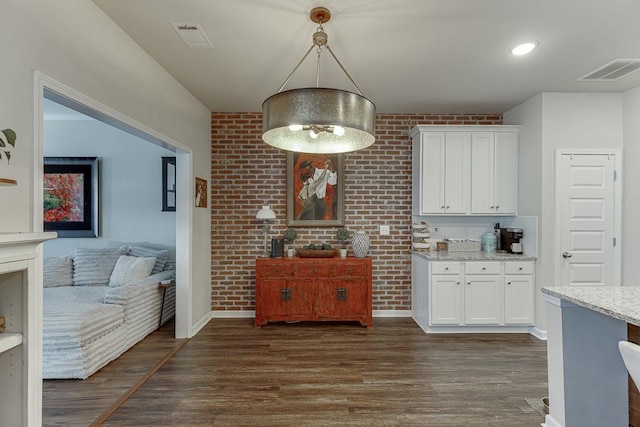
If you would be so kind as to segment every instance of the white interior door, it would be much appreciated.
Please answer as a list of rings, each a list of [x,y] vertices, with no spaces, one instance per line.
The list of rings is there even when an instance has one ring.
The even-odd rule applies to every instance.
[[[599,154],[594,152],[586,154],[582,153],[558,153],[557,184],[557,236],[558,242],[555,255],[559,281],[558,285],[619,285],[619,262],[615,245],[616,229],[616,199],[615,173],[616,169],[616,153]]]

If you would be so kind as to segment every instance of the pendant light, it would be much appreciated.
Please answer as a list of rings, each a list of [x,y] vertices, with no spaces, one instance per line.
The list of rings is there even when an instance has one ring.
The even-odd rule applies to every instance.
[[[325,32],[322,25],[330,20],[331,14],[329,10],[323,7],[316,7],[310,11],[310,19],[320,25],[313,35],[313,44],[286,79],[278,92],[265,100],[262,106],[263,112],[263,140],[269,145],[288,151],[310,153],[340,153],[356,151],[370,146],[374,143],[375,105],[362,95],[361,91],[328,45],[328,36]],[[336,89],[319,87],[320,55],[326,49],[354,86],[357,93]],[[315,47],[317,54],[316,77],[316,87],[282,91],[292,76]]]

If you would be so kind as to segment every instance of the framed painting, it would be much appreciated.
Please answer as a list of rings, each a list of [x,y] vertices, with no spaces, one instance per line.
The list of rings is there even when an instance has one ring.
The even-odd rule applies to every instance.
[[[196,177],[195,180],[195,207],[206,208],[207,206],[207,186],[208,182],[204,179]]]
[[[316,154],[289,152],[287,159],[287,226],[344,226],[344,177],[343,154]]]
[[[162,211],[176,211],[176,157],[162,157]]]
[[[43,189],[44,225],[44,231],[56,231],[61,238],[82,237],[94,238],[99,236],[98,222],[99,180],[98,157],[44,157]]]

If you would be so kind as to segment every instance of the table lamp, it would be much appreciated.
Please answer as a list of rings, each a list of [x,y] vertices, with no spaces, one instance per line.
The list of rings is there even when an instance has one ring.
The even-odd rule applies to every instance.
[[[267,236],[269,232],[270,228],[270,221],[276,218],[275,211],[271,210],[269,206],[262,206],[262,209],[259,210],[256,215],[256,219],[263,220],[263,226],[262,231],[264,235],[264,246],[263,250],[262,257],[270,257],[269,251],[267,245]]]

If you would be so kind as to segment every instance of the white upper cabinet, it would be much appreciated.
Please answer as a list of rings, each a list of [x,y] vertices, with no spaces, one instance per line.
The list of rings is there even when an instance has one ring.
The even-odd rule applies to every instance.
[[[465,132],[425,132],[414,137],[413,151],[414,181],[414,210],[416,215],[433,214],[465,214],[469,211],[470,177],[470,134]]]
[[[416,126],[410,133],[413,139],[413,215],[517,215],[517,177],[518,173],[517,126]]]
[[[515,215],[517,211],[517,164],[518,160],[517,147],[517,134],[514,130],[505,132],[473,132],[472,137],[471,148],[472,154],[471,159],[472,163],[471,182],[471,214],[502,215]]]

